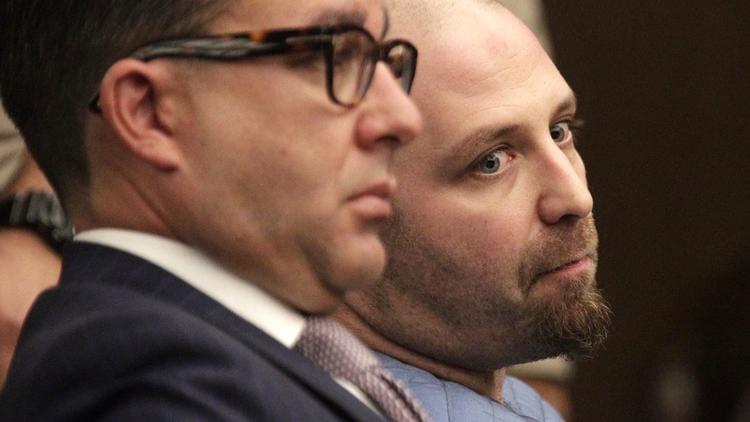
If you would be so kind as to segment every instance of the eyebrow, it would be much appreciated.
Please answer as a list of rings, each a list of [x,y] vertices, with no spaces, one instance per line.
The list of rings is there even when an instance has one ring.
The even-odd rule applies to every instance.
[[[450,157],[456,157],[468,151],[472,151],[476,149],[483,149],[494,144],[499,139],[508,137],[522,130],[521,126],[517,124],[511,124],[502,126],[488,125],[480,128],[463,139],[450,152]],[[575,93],[571,90],[566,96],[564,100],[556,107],[554,115],[560,115],[566,113],[574,113],[577,109],[578,100]]]
[[[355,6],[355,7],[349,9],[329,8],[321,10],[310,22],[311,26],[320,25],[354,24],[353,25],[363,26],[367,19],[367,12],[363,8]]]
[[[364,27],[368,16],[367,10],[356,6],[354,8],[346,10],[330,8],[320,11],[310,23],[310,26],[325,25],[349,24]],[[385,37],[390,28],[390,20],[387,8],[383,5],[382,9],[384,20],[384,26],[381,34],[381,38]]]
[[[506,137],[521,130],[520,125],[513,124],[499,127],[490,125],[482,127],[473,132],[458,143],[455,148],[451,149],[449,157],[460,157],[466,152],[473,151],[476,149],[483,149],[488,146],[490,146],[498,139]]]
[[[556,115],[562,114],[567,112],[568,113],[576,111],[578,106],[578,100],[576,95],[574,91],[570,90],[566,97],[558,106],[555,112]]]

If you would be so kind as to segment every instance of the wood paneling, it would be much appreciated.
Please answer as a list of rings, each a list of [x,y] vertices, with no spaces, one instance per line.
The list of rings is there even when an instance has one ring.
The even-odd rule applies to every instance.
[[[600,284],[605,288],[616,312],[615,325],[606,350],[593,360],[581,366],[574,390],[579,421],[661,421],[656,391],[662,369],[669,363],[695,359],[695,339],[711,335],[695,331],[697,316],[706,311],[705,294],[724,287],[720,282],[743,270],[750,259],[750,67],[750,1],[665,0],[642,2],[619,0],[568,0],[546,2],[557,64],[579,96],[586,127],[581,149],[587,164],[601,239]]]

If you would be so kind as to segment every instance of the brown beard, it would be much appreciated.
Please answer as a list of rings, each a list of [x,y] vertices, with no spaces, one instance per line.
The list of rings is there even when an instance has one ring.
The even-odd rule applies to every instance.
[[[530,331],[537,340],[539,359],[559,355],[565,355],[572,359],[590,357],[596,349],[602,345],[607,337],[611,320],[611,311],[594,279],[581,278],[570,282],[556,301],[532,301],[526,311],[530,319],[528,327]],[[543,274],[565,262],[586,254],[596,263],[598,259],[597,248],[599,242],[593,217],[589,217],[573,222],[559,224],[546,238],[544,243],[527,251],[528,260],[524,262],[519,273],[520,286],[527,298],[531,289]]]
[[[563,223],[551,228],[523,251],[516,277],[508,278],[512,271],[502,271],[496,258],[473,250],[461,254],[462,244],[437,243],[420,233],[417,227],[403,220],[403,214],[397,209],[396,216],[383,234],[391,254],[383,283],[369,292],[372,303],[383,312],[393,328],[386,334],[393,340],[419,353],[468,369],[487,370],[564,354],[576,358],[590,355],[605,340],[610,320],[610,310],[591,275],[582,276],[580,280],[567,280],[561,291],[553,297],[535,297],[532,289],[543,274],[571,260],[586,255],[596,262],[597,235],[593,217]],[[404,309],[392,309],[388,294],[410,296],[414,302],[421,303],[437,321],[411,325],[415,331],[404,332],[405,321],[398,322],[398,315]],[[511,296],[519,289],[522,295],[521,301]],[[436,335],[436,327],[442,327],[443,337]]]
[[[531,316],[528,328],[532,338],[536,338],[536,346],[532,353],[535,360],[559,355],[565,355],[571,359],[589,358],[603,344],[606,339],[611,321],[611,311],[599,289],[583,280],[576,280],[561,301],[541,303],[536,303],[526,312]]]
[[[562,293],[562,297],[554,301],[533,300],[523,311],[527,329],[536,344],[532,353],[538,359],[559,355],[565,355],[572,359],[592,357],[594,351],[600,347],[606,339],[611,321],[611,311],[594,279],[581,278],[571,281]],[[519,286],[528,299],[531,290],[543,274],[573,258],[588,255],[596,264],[597,260],[598,236],[592,216],[571,223],[559,225],[546,237],[545,241],[530,248],[526,252],[519,274]]]

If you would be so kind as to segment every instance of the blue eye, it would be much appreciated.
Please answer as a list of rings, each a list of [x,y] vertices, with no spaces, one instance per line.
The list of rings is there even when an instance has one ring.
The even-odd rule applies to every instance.
[[[569,122],[559,122],[550,127],[550,135],[552,140],[556,143],[560,143],[564,142],[570,138],[571,134],[571,128]]]
[[[483,174],[494,174],[504,169],[511,159],[509,153],[504,149],[497,149],[486,155],[477,163],[476,167],[479,172]]]

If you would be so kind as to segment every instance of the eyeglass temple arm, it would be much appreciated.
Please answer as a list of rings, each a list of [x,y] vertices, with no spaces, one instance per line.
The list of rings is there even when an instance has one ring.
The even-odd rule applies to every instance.
[[[316,35],[305,35],[301,36],[294,36],[283,39],[258,42],[243,38],[210,38],[191,40],[171,40],[143,47],[135,51],[129,57],[145,61],[170,57],[196,57],[215,60],[240,60],[257,56],[276,54],[280,54],[301,46],[315,47],[325,41],[330,36]],[[90,110],[97,113],[101,112],[99,101],[101,96],[97,93],[88,104]]]

